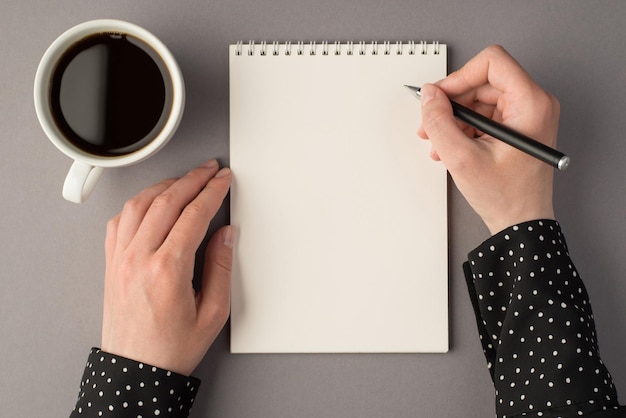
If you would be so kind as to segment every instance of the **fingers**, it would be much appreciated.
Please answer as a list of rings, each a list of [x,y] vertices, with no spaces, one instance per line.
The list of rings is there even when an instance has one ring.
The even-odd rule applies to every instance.
[[[229,168],[223,168],[214,176],[189,204],[185,207],[163,243],[163,247],[170,251],[182,254],[194,254],[204,238],[207,230],[211,221],[219,209],[228,192],[232,179],[232,175]]]
[[[467,164],[467,162],[475,152],[476,143],[468,137],[459,127],[452,113],[452,109],[448,98],[442,90],[433,85],[426,84],[422,88],[421,94],[422,98],[422,128],[432,144],[431,158],[442,161],[448,170],[454,171],[456,166]]]
[[[448,95],[456,97],[467,92],[485,85],[490,85],[502,93],[513,89],[518,90],[526,88],[534,83],[529,75],[509,53],[503,47],[496,45],[492,45],[482,51],[469,61],[459,70],[451,74],[445,79],[438,84]]]
[[[201,292],[197,294],[198,315],[201,326],[215,328],[213,338],[214,338],[227,320],[230,310],[230,297],[234,234],[233,226],[225,226],[216,232],[209,242],[206,251]],[[208,330],[209,335],[212,330]]]
[[[449,98],[468,107],[473,107],[477,103],[488,105],[496,105],[502,94],[500,90],[489,84],[486,84],[467,91],[461,94],[453,96],[448,92],[446,92]],[[436,83],[441,88],[442,82]]]
[[[166,190],[175,183],[176,179],[168,179],[145,189],[137,195],[125,203],[123,210],[117,217],[117,228],[116,247],[122,250],[128,247],[130,243],[135,236],[150,206],[156,197]]]
[[[184,209],[200,192],[215,175],[220,167],[216,160],[212,160],[191,171],[177,181],[164,191],[154,197],[136,234],[137,245],[155,252],[163,243]]]
[[[111,220],[107,226],[107,235],[105,246],[107,261],[111,260],[116,250],[124,250],[136,238],[138,247],[154,251],[162,245],[168,236],[172,242],[167,247],[183,251],[195,251],[200,244],[211,220],[221,205],[228,191],[232,177],[228,168],[218,173],[219,166],[216,160],[212,160],[193,170],[181,179],[168,179],[145,189],[126,203],[121,213]]]
[[[485,49],[465,64],[462,68],[435,84],[444,91],[447,97],[488,117],[500,121],[504,120],[500,109],[507,107],[507,98],[511,96],[516,97],[511,91],[518,92],[536,91],[538,87],[523,68],[519,64],[505,49],[497,45],[492,45]],[[422,125],[417,134],[424,139],[429,138]],[[509,112],[515,112],[516,106],[508,106]],[[458,123],[461,129],[471,131],[468,127]]]

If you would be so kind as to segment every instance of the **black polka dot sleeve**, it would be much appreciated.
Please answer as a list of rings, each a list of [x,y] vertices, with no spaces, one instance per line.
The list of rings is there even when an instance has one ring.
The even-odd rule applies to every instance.
[[[96,348],[92,348],[84,372],[76,405],[71,414],[71,418],[88,417],[114,417],[143,418],[160,416],[177,418],[188,417],[200,384],[200,380],[182,375],[104,352]]]
[[[496,391],[496,412],[498,417],[568,417],[587,416],[591,413],[613,414],[618,407],[617,394],[610,375],[599,355],[594,319],[586,290],[569,256],[565,240],[558,223],[551,220],[538,220],[514,226],[494,236],[470,253],[464,268],[470,295],[476,316],[482,346]]]

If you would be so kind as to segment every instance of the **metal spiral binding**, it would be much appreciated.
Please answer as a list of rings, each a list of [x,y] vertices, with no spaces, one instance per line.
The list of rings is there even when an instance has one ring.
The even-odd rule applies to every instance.
[[[374,55],[390,55],[394,53],[397,55],[401,55],[408,51],[409,56],[418,54],[425,55],[431,53],[437,56],[440,52],[440,45],[438,41],[430,43],[423,41],[418,42],[410,41],[405,42],[397,41],[393,44],[389,41],[385,41],[380,44],[376,40],[369,43],[362,41],[356,43],[349,41],[342,43],[338,41],[333,42],[323,41],[319,44],[313,40],[306,44],[302,40],[293,44],[290,42],[280,43],[276,41],[272,42],[270,47],[266,41],[262,41],[257,45],[254,40],[249,40],[247,47],[246,55],[251,56],[257,55],[264,56],[270,55],[275,56],[281,55],[290,56],[294,54],[294,45],[296,55],[303,55],[308,52],[309,55],[314,56],[321,53],[322,56],[335,55],[367,55],[369,46],[369,54]],[[243,41],[236,42],[235,53],[236,57],[244,54],[245,47]]]

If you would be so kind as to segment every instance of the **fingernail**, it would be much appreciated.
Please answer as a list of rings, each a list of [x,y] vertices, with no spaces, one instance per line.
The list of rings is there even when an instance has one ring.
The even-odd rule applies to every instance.
[[[421,93],[420,91],[422,105],[426,105],[429,101],[433,99],[436,93],[436,89],[434,85],[430,84],[424,84],[421,88]]]
[[[207,161],[203,164],[204,167],[209,168],[213,168],[217,166],[218,166],[218,162],[216,159],[212,159]]]
[[[231,225],[228,225],[223,228],[221,235],[222,241],[225,246],[232,249],[234,245],[233,228]]]
[[[223,168],[214,176],[218,178],[223,177],[224,177],[228,176],[231,172],[231,170],[227,167],[224,168]]]

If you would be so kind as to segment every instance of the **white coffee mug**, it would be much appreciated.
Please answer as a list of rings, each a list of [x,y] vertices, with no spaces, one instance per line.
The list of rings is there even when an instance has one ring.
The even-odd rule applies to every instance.
[[[51,142],[62,152],[74,161],[66,177],[63,188],[63,197],[71,202],[82,203],[91,193],[104,168],[125,166],[137,163],[156,153],[171,139],[179,124],[184,110],[185,94],[184,81],[179,66],[168,48],[155,36],[146,30],[134,24],[119,20],[103,19],[85,22],[66,31],[53,42],[43,56],[36,73],[34,87],[34,100],[37,116],[42,127]],[[59,61],[67,50],[78,42],[88,37],[104,33],[129,35],[140,40],[151,48],[161,60],[160,65],[164,67],[171,81],[171,92],[166,98],[169,115],[161,115],[165,123],[160,123],[161,128],[150,133],[150,137],[140,148],[126,154],[114,155],[99,155],[78,147],[63,134],[53,116],[51,105],[51,85],[53,75]]]

